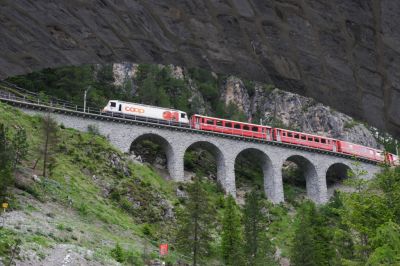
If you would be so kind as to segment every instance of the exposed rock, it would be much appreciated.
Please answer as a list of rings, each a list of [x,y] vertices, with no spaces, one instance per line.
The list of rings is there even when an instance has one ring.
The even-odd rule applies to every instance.
[[[180,189],[179,186],[176,190],[176,195],[178,198],[182,198],[184,199],[188,198],[188,196],[186,192],[187,191],[185,191],[182,189]]]
[[[245,87],[242,80],[236,77],[232,76],[231,76],[227,78],[223,87],[221,98],[222,98],[225,105],[234,104],[239,108],[239,110],[243,112],[248,116],[250,115],[250,107],[251,109],[250,101],[247,89]]]
[[[35,173],[33,176],[32,174],[32,178],[35,182],[39,182],[40,184],[41,180]]]
[[[361,118],[382,129],[387,129],[400,136],[399,102],[400,96],[400,58],[399,1],[388,0],[376,1],[345,1],[341,0],[327,1],[299,1],[287,0],[271,1],[249,0],[221,1],[170,1],[166,4],[159,1],[98,1],[92,4],[85,1],[55,1],[50,5],[44,1],[31,1],[15,0],[6,2],[1,6],[2,30],[0,77],[26,73],[43,68],[88,63],[106,63],[126,61],[148,63],[177,64],[189,67],[201,67],[219,73],[239,75],[250,80],[275,83],[279,88],[312,97],[349,115]],[[36,21],[25,14],[34,14]]]

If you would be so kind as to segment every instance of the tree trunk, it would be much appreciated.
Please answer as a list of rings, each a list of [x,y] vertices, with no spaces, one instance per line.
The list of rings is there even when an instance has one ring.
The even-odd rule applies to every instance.
[[[49,121],[47,121],[48,123],[46,126],[46,130],[45,135],[46,133],[46,138],[44,150],[44,154],[43,171],[43,177],[46,177],[47,160],[48,154],[48,149],[49,133]]]

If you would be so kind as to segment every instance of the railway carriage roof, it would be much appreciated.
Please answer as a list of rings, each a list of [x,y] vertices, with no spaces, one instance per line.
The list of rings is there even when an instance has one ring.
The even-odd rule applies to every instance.
[[[256,126],[260,126],[269,128],[273,128],[271,127],[266,125],[262,125],[250,123],[243,122],[231,120],[221,118],[205,116],[203,115],[194,114],[193,116],[205,118],[209,119],[225,121],[235,123],[247,125]]]
[[[163,107],[161,107],[149,105],[139,103],[135,103],[129,102],[118,100],[109,100],[109,102],[115,102],[129,104],[137,105],[141,106],[154,108],[170,111],[176,111],[184,113],[187,113],[185,112],[180,110],[167,108]]]
[[[276,129],[281,130],[287,132],[295,133],[309,136],[321,138],[325,139],[334,140],[338,140],[333,138],[317,135],[306,133],[290,130],[279,128],[273,128]]]

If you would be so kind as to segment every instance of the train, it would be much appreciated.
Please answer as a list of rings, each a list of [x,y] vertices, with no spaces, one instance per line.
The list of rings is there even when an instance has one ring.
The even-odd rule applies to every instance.
[[[399,157],[397,155],[385,152],[380,150],[349,142],[327,137],[321,136],[280,128],[275,128],[270,126],[236,121],[196,114],[193,115],[189,118],[186,112],[177,110],[141,104],[127,102],[116,100],[110,100],[102,111],[103,114],[153,122],[176,125],[175,126],[189,127],[203,131],[209,131],[226,134],[279,142],[309,147],[311,148],[335,152],[353,156],[359,157],[378,162],[396,166],[400,165]]]

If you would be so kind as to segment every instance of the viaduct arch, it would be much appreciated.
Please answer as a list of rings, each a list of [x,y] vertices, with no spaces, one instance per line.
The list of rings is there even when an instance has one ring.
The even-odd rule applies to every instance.
[[[311,97],[336,109],[400,136],[400,46],[400,31],[398,17],[400,10],[400,2],[389,0],[344,1],[340,0],[326,1],[291,1],[235,0],[227,1],[205,0],[160,1],[152,0],[95,0],[43,1],[3,0],[0,9],[0,34],[2,38],[0,45],[0,78],[26,73],[44,68],[89,63],[107,63],[128,61],[142,63],[161,63],[204,68],[219,73],[232,74],[245,78],[274,84],[279,88]]]

